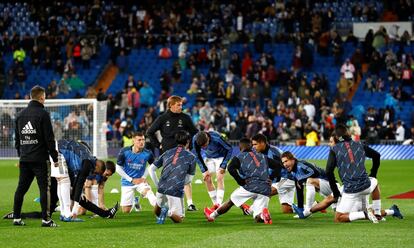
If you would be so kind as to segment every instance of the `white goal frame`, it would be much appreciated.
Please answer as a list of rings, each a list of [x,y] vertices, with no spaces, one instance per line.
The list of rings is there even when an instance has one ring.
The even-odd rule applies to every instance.
[[[107,150],[106,133],[106,123],[107,105],[107,101],[98,101],[95,99],[46,99],[45,104],[46,111],[48,107],[72,106],[90,104],[93,106],[93,114],[92,125],[93,129],[92,136],[92,149],[93,155],[100,159],[106,159],[108,156]],[[3,108],[7,107],[11,108],[12,107],[23,108],[27,107],[30,100],[0,100],[0,113],[2,113]],[[4,157],[0,156],[0,159],[18,159],[18,157]]]

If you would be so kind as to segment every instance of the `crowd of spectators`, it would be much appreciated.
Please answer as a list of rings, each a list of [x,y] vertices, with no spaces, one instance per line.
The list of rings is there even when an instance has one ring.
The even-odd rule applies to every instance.
[[[142,129],[148,127],[159,112],[165,111],[165,101],[172,92],[173,84],[181,81],[183,70],[191,70],[191,79],[187,93],[189,98],[196,98],[195,104],[187,107],[187,111],[200,128],[220,131],[235,139],[262,131],[273,139],[286,140],[307,139],[309,145],[325,140],[336,123],[347,123],[357,137],[364,138],[356,119],[350,115],[351,107],[348,96],[349,91],[358,80],[364,77],[366,90],[377,91],[388,90],[397,101],[411,99],[411,95],[404,92],[402,85],[412,85],[413,59],[411,55],[404,53],[404,47],[412,42],[408,34],[390,39],[386,29],[370,30],[362,43],[350,32],[344,41],[334,28],[335,14],[332,8],[314,8],[327,1],[267,1],[263,0],[241,1],[164,1],[160,2],[148,1],[126,1],[119,5],[97,0],[87,5],[76,1],[66,2],[57,1],[45,6],[29,3],[25,4],[32,20],[38,23],[40,35],[35,37],[6,33],[12,17],[5,14],[0,22],[1,53],[12,51],[15,57],[14,65],[7,71],[8,86],[18,83],[23,88],[27,73],[24,62],[26,56],[30,56],[31,68],[40,67],[49,70],[54,70],[63,77],[59,82],[53,81],[47,86],[48,98],[54,98],[86,86],[76,75],[76,68],[90,69],[90,61],[99,51],[98,43],[108,44],[111,48],[111,59],[119,68],[121,73],[126,72],[129,51],[138,48],[154,49],[157,44],[162,45],[159,54],[171,58],[170,44],[178,43],[178,59],[171,70],[167,70],[160,76],[161,92],[157,102],[154,90],[149,83],[129,78],[123,90],[114,96],[96,92],[91,88],[86,92],[87,96],[108,99],[108,116],[120,116],[109,124],[109,138],[122,139],[122,133],[132,127]],[[325,75],[317,73],[309,77],[301,72],[312,68],[314,50],[321,56],[332,56],[341,73],[335,97],[330,93],[328,80]],[[276,58],[264,51],[264,44],[270,42],[291,42],[295,47],[290,68],[276,68]],[[374,5],[352,2],[352,17],[365,17],[368,21],[378,21],[382,17]],[[400,5],[390,1],[384,1],[384,8],[398,14],[400,21],[408,20],[413,6],[404,1]],[[352,43],[357,49],[350,59],[343,58],[343,43]],[[207,44],[208,48],[188,53],[188,44]],[[229,45],[235,43],[246,44],[241,54],[231,51]],[[75,22],[86,27],[82,34],[67,24]],[[394,42],[401,48],[395,53],[384,49]],[[147,108],[142,120],[136,120],[138,108]],[[392,135],[379,135],[379,138],[392,139]],[[208,67],[208,73],[204,74],[199,71]],[[378,132],[380,128],[375,122],[374,130]],[[373,125],[365,125],[362,130],[369,129]],[[390,118],[390,125],[399,122]],[[387,70],[386,78],[379,72]],[[256,53],[260,55],[258,59],[254,59]],[[391,127],[396,134],[397,128]],[[382,134],[391,133],[383,130]],[[362,67],[368,65],[367,71]]]

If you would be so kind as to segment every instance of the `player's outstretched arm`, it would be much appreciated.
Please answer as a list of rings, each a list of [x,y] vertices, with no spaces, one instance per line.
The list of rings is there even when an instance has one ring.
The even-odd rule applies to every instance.
[[[335,175],[334,174],[334,170],[336,166],[336,160],[335,153],[331,150],[329,154],[329,155],[326,168],[326,174],[328,178],[329,183],[333,193],[334,197],[335,198],[337,199],[340,195],[340,193],[336,183]]]
[[[159,182],[156,172],[157,167],[153,164],[151,164],[148,168],[148,172],[150,176],[156,187],[158,187],[158,182]]]
[[[117,164],[116,167],[116,172],[123,178],[129,182],[132,182],[133,178],[128,175],[127,174],[123,168],[124,167]]]
[[[379,153],[368,146],[366,145],[364,145],[364,149],[366,156],[372,159],[372,166],[371,171],[369,176],[371,177],[375,177],[376,179],[377,174],[380,164],[380,153]]]
[[[240,186],[242,186],[246,184],[246,180],[242,178],[238,172],[238,169],[239,171],[241,165],[240,160],[236,157],[234,157],[231,161],[228,167],[228,170],[230,174],[236,181]]]

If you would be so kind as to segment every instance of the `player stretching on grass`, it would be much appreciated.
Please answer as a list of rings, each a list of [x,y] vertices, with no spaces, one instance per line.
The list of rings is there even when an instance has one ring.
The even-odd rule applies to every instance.
[[[313,164],[303,160],[297,160],[291,152],[287,151],[282,154],[281,158],[283,165],[287,170],[292,178],[294,178],[296,186],[298,206],[293,204],[292,206],[296,213],[300,211],[304,213],[301,216],[299,213],[299,218],[303,218],[310,215],[310,210],[315,201],[315,193],[318,192],[325,197],[331,194],[332,192],[324,170],[318,167]],[[304,211],[303,210],[303,195],[305,184],[306,186],[306,199]]]
[[[184,185],[190,183],[195,173],[195,166],[196,161],[195,157],[191,152],[187,150],[190,142],[190,134],[182,129],[175,134],[175,139],[178,145],[177,147],[167,150],[149,167],[149,172],[152,179],[159,189],[156,195],[157,203],[154,208],[154,213],[157,215],[157,224],[163,224],[167,216],[171,218],[173,222],[178,223],[182,222],[185,216],[184,199]],[[163,167],[159,183],[155,170],[162,167]]]
[[[266,224],[273,224],[268,210],[269,196],[271,192],[271,182],[274,178],[279,177],[281,168],[279,163],[251,149],[251,143],[250,139],[244,138],[240,140],[240,145],[239,145],[241,153],[233,158],[230,163],[228,168],[229,172],[240,186],[231,195],[230,199],[222,205],[216,210],[208,208],[204,208],[204,213],[208,221],[211,222],[215,220],[218,216],[224,214],[235,204],[238,208],[249,199],[253,199],[253,203],[250,208],[253,212],[253,216],[257,222],[263,222]],[[269,175],[269,168],[273,169],[271,175]]]
[[[381,216],[381,207],[380,192],[378,182],[376,178],[377,172],[380,165],[380,154],[367,146],[363,145],[359,142],[354,142],[348,134],[346,126],[340,124],[335,127],[334,136],[336,140],[335,144],[330,151],[327,164],[326,171],[333,194],[336,202],[341,195],[335,181],[334,169],[338,166],[338,172],[344,187],[342,197],[336,210],[335,222],[348,222],[361,219],[369,219],[374,223],[378,223],[378,218],[374,215]],[[373,158],[373,166],[369,177],[365,168],[365,160],[366,156]],[[370,193],[372,197],[372,203],[373,213],[367,207],[367,202],[366,198]],[[363,211],[361,211],[361,204]]]
[[[203,178],[206,183],[208,194],[216,208],[222,204],[224,196],[224,177],[228,161],[229,161],[232,155],[232,146],[224,140],[220,134],[214,131],[201,131],[193,137],[193,153],[196,157],[202,173],[203,173]],[[211,174],[216,173],[217,183],[217,191],[212,181]],[[205,159],[203,159],[202,152],[203,151],[205,155]]]
[[[295,190],[295,181],[288,178],[288,171],[284,168],[282,168],[281,173],[281,177],[280,181],[274,181],[272,184],[272,191],[271,196],[278,194],[281,207],[283,213],[292,213],[292,205],[294,200]],[[252,137],[252,146],[257,152],[261,153],[270,158],[281,162],[281,154],[284,152],[275,146],[269,144],[267,138],[262,134],[257,134]]]
[[[320,202],[311,208],[310,211],[312,213],[325,210],[327,208],[337,201],[339,202],[341,201],[341,197],[340,197],[336,200],[333,195],[334,194],[331,194]],[[392,205],[390,209],[381,210],[381,217],[389,216],[393,216],[394,218],[403,219],[403,216],[399,209],[397,205]],[[329,140],[329,144],[332,148],[336,145],[337,141],[334,136],[331,136]],[[378,153],[374,150],[370,152],[369,153],[373,154]],[[342,195],[343,191],[343,187],[340,188],[340,192]],[[373,156],[375,160],[379,159],[379,157],[377,156]],[[363,211],[362,206],[360,206],[361,208],[357,210],[359,211]],[[298,215],[302,215],[304,213],[298,212]],[[367,150],[371,149],[368,146]],[[378,161],[374,161],[376,162],[374,163],[379,163]],[[304,214],[303,217],[307,217]]]
[[[131,212],[135,197],[134,196],[136,191],[143,197],[148,199],[151,206],[154,207],[156,203],[156,198],[154,194],[146,180],[146,170],[147,164],[151,164],[154,160],[152,152],[144,148],[145,144],[145,139],[144,134],[140,132],[137,132],[132,135],[133,142],[133,146],[126,147],[121,150],[118,156],[116,170],[118,174],[122,177],[121,182],[121,202],[122,212],[127,213]]]

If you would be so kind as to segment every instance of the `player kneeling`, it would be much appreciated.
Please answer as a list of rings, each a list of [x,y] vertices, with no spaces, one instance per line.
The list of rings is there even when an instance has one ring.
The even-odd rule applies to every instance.
[[[262,154],[256,152],[251,149],[251,143],[249,139],[245,138],[240,140],[240,145],[239,145],[241,153],[232,159],[228,167],[228,171],[234,178],[240,186],[240,187],[231,194],[230,200],[226,202],[217,209],[215,210],[208,208],[204,208],[204,213],[208,221],[211,222],[215,220],[218,216],[227,212],[234,205],[239,207],[250,199],[255,200],[250,208],[253,212],[253,216],[257,222],[263,222],[266,224],[273,224],[268,210],[269,196],[271,192],[271,181],[276,177],[280,177],[281,168],[279,163],[272,159],[266,157]],[[268,175],[269,168],[272,168],[272,174]]]
[[[190,183],[195,173],[196,158],[192,153],[188,151],[188,147],[190,140],[190,136],[188,132],[184,131],[180,131],[175,134],[176,142],[179,146],[168,150],[159,157],[149,168],[149,172],[152,179],[158,188],[156,195],[156,204],[154,208],[154,212],[157,217],[157,224],[163,224],[167,216],[171,218],[173,222],[178,223],[182,222],[185,216],[185,211],[183,198],[184,194],[184,185]],[[156,168],[160,168],[163,167],[159,181],[155,172]]]
[[[116,170],[121,177],[121,202],[122,212],[126,213],[130,213],[135,203],[135,192],[139,192],[140,196],[148,199],[151,206],[154,207],[156,204],[156,198],[149,185],[146,180],[147,169],[147,164],[151,164],[154,160],[152,152],[144,148],[145,144],[145,137],[143,133],[139,132],[132,133],[133,145],[123,148],[118,155]]]

